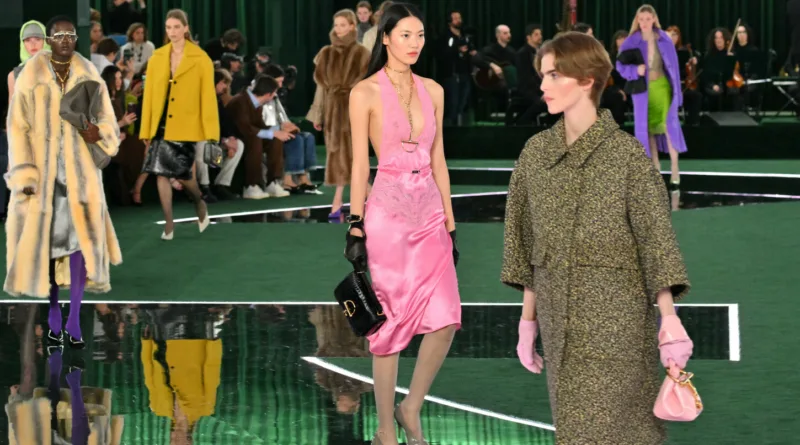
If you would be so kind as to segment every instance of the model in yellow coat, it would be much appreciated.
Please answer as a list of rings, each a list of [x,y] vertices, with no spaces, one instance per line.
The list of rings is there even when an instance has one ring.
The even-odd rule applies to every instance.
[[[170,179],[175,179],[191,194],[196,207],[200,232],[204,231],[209,223],[207,208],[196,180],[193,168],[196,156],[201,155],[205,141],[218,141],[220,132],[213,64],[207,54],[190,40],[188,20],[184,11],[175,9],[168,12],[166,20],[166,32],[170,43],[156,50],[148,62],[142,107],[140,138],[148,148],[143,168],[144,173],[156,175],[160,199],[166,222],[162,239],[169,240],[173,239],[172,190]]]

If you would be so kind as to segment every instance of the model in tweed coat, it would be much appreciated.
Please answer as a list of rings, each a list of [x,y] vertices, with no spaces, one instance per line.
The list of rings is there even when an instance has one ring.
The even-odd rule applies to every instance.
[[[96,166],[87,144],[74,127],[62,120],[59,114],[62,92],[50,68],[51,51],[41,51],[29,60],[17,80],[8,115],[9,165],[6,181],[12,194],[6,223],[7,245],[7,274],[3,290],[14,296],[25,295],[47,299],[50,289],[50,237],[53,212],[53,196],[57,172],[58,153],[62,142],[70,213],[87,272],[86,292],[106,292],[110,290],[109,264],[119,265],[122,260],[120,248],[107,208],[100,169]],[[110,98],[106,92],[96,124],[101,140],[95,144],[109,156],[116,155],[119,145],[119,131]],[[70,74],[66,86],[67,93],[80,82],[89,80],[98,81],[105,90],[105,84],[93,64],[76,52],[70,62]],[[56,263],[57,284],[63,287],[70,285],[69,258],[64,256]],[[27,187],[34,188],[34,195],[27,196],[22,191]]]
[[[665,184],[636,139],[619,128],[608,110],[600,110],[597,121],[568,148],[566,144],[564,119],[528,140],[513,173],[508,193],[502,282],[517,289],[529,288],[536,292],[536,312],[545,355],[545,367],[558,444],[660,444],[666,439],[663,423],[653,415],[653,408],[664,373],[659,361],[656,298],[659,291],[669,287],[676,302],[689,290],[689,281],[670,220],[670,212]]]

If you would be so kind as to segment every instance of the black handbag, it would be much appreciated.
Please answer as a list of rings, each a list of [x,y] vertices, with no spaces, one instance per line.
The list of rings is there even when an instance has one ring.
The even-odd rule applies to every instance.
[[[621,64],[628,65],[636,65],[636,66],[645,64],[641,51],[637,48],[633,48],[628,50],[623,51],[618,54],[617,59]],[[624,88],[624,92],[628,95],[639,94],[647,91],[647,82],[644,76],[640,76],[639,78],[626,81]]]
[[[355,335],[359,337],[363,337],[371,334],[378,330],[382,324],[386,321],[386,317],[366,273],[353,271],[346,276],[337,286],[334,291],[334,295],[345,315]]]

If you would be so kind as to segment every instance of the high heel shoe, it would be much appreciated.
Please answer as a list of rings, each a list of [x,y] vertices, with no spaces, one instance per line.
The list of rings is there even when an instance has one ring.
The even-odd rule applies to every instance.
[[[201,220],[198,219],[199,229],[200,233],[204,232],[210,223],[210,218],[208,214],[206,212],[205,219]]]
[[[397,404],[394,412],[394,416],[396,421],[399,425],[403,431],[406,437],[407,445],[429,445],[427,441],[423,438],[421,439],[413,438],[411,431],[407,428],[403,414],[399,404]]]
[[[68,333],[67,332],[68,343],[71,349],[80,350],[84,349],[86,345],[82,338],[78,339],[77,339]]]
[[[52,330],[48,330],[47,339],[48,345],[63,346],[64,342],[63,328],[58,334],[54,334]]]

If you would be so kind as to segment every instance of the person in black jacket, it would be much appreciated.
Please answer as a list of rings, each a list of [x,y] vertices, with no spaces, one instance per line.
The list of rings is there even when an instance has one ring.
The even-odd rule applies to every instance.
[[[626,116],[625,113],[630,107],[629,98],[624,89],[627,82],[620,74],[617,70],[615,64],[610,76],[610,80],[602,94],[601,99],[601,108],[608,108],[611,112],[614,119],[620,126],[624,125]],[[611,60],[616,62],[620,46],[628,36],[627,30],[618,30],[613,34],[608,52]]]
[[[547,112],[547,106],[542,99],[541,84],[541,78],[534,65],[536,54],[542,43],[542,25],[533,24],[526,27],[526,44],[517,51],[516,68],[518,81],[516,99],[512,103],[507,113],[507,124],[526,125],[533,124],[539,115]],[[522,111],[516,119],[514,115],[517,110]]]
[[[470,58],[477,53],[471,36],[462,31],[462,17],[459,11],[451,11],[447,21],[448,27],[440,37],[437,46],[437,75],[445,93],[444,124],[455,125],[459,124],[468,103],[472,89],[471,69],[472,69]]]

